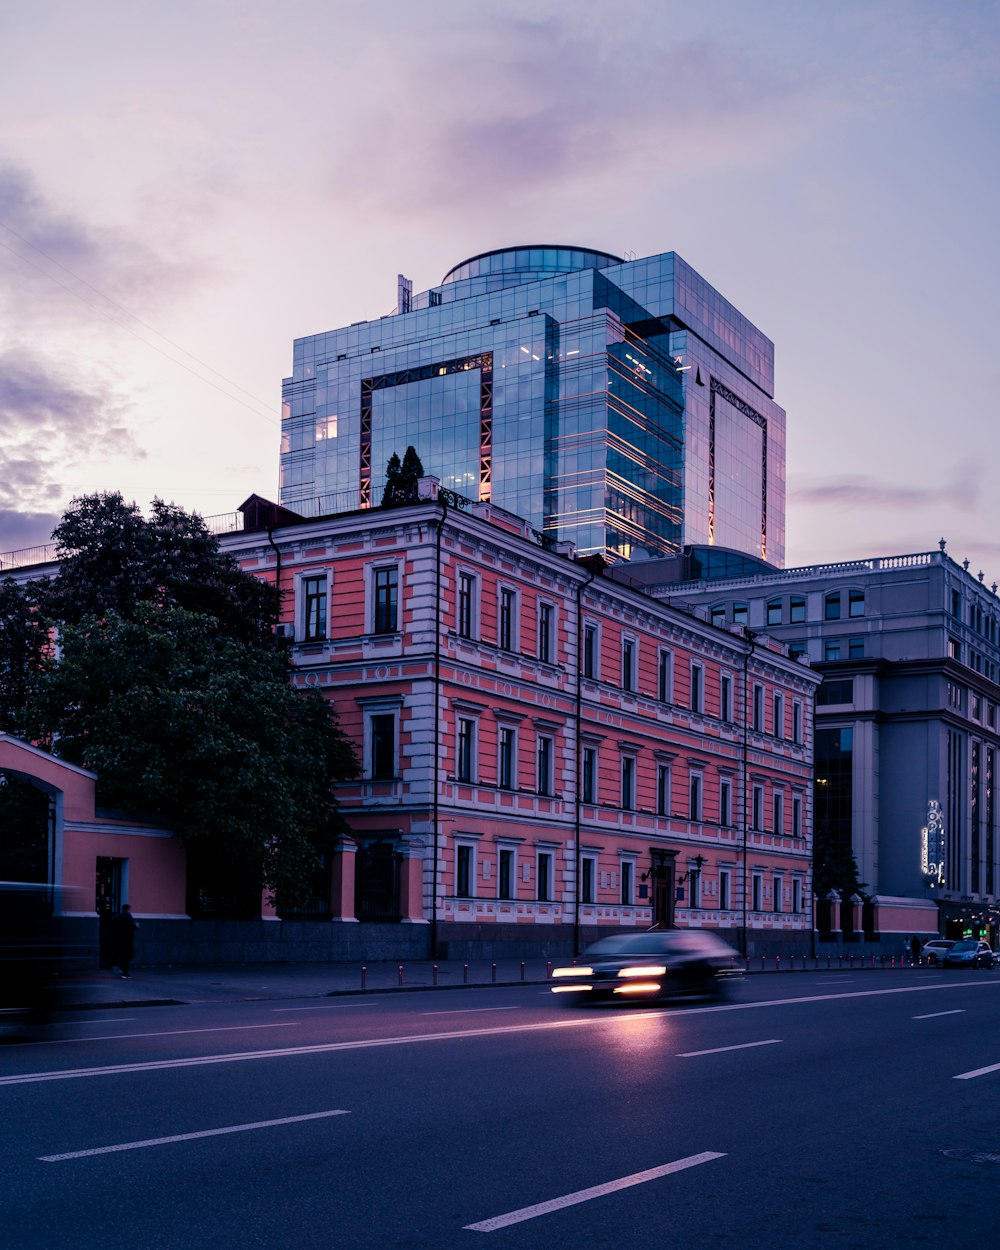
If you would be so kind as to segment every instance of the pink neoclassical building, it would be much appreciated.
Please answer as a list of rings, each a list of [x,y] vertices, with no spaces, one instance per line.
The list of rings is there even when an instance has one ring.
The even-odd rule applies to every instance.
[[[353,833],[336,848],[329,868],[329,914],[336,926],[397,925],[426,930],[426,949],[453,956],[569,950],[604,930],[657,924],[712,927],[749,952],[809,950],[813,921],[811,878],[811,752],[815,674],[780,644],[740,629],[721,629],[575,559],[571,545],[548,547],[524,521],[489,504],[464,505],[425,477],[416,504],[304,519],[255,497],[244,505],[245,528],[221,539],[248,572],[279,583],[285,595],[282,631],[292,649],[297,682],[322,689],[357,748],[363,775],[337,792]]]

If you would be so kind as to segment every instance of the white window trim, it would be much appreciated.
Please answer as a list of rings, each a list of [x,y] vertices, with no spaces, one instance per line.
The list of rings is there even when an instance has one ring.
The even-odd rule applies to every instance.
[[[394,744],[394,779],[401,777],[400,748],[400,715],[402,708],[402,697],[366,700],[361,706],[363,717],[363,740],[362,779],[366,781],[388,781],[388,778],[376,779],[372,777],[372,753],[373,741],[372,718],[377,716],[392,715],[394,721],[393,730]]]
[[[499,649],[515,654],[519,652],[520,644],[521,593],[519,587],[501,581],[497,586],[497,645]],[[500,632],[503,592],[509,593],[512,597],[510,641],[509,648],[505,648],[500,639]]]
[[[539,662],[555,666],[559,664],[559,648],[558,644],[559,624],[559,616],[558,605],[552,600],[545,598],[539,598],[536,602],[536,638],[535,657]],[[549,626],[549,645],[547,657],[543,659],[541,655],[542,619],[542,609],[547,607],[550,611]]]
[[[519,735],[516,726],[500,723],[497,726],[496,765],[497,788],[509,793],[518,790]],[[511,773],[508,785],[504,785],[501,779],[502,775],[501,763],[503,754],[502,747],[503,736],[505,732],[510,734],[512,738]]]
[[[479,572],[475,569],[459,565],[455,572],[455,635],[466,641],[480,641],[481,578]],[[470,629],[468,635],[461,633],[461,598],[463,578],[469,578],[471,582],[470,611]]]
[[[299,569],[295,571],[294,588],[294,622],[295,640],[299,642],[307,641],[318,643],[328,640],[331,632],[331,613],[333,578],[333,570],[320,565],[319,567]],[[306,608],[305,581],[318,578],[326,580],[326,625],[323,637],[306,639]]]
[[[706,665],[700,660],[692,659],[690,663],[690,689],[692,696],[697,688],[697,700],[693,697],[689,700],[691,712],[698,715],[704,714],[706,686]],[[696,688],[695,672],[698,676]]]
[[[496,874],[496,896],[499,901],[506,902],[515,902],[518,896],[518,855],[516,846],[499,843],[496,848],[497,869]],[[509,898],[504,898],[500,893],[501,880],[500,861],[503,853],[509,853],[511,857],[511,868],[510,879],[511,893]]]
[[[580,658],[581,672],[585,679],[597,681],[601,680],[601,654],[602,632],[600,622],[593,620],[584,617],[581,633],[581,647],[585,650],[586,642],[586,630],[593,629],[593,671],[590,677],[586,675],[584,667],[584,655],[582,649]]]
[[[580,883],[580,902],[590,905],[596,905],[598,901],[599,882],[598,873],[598,856],[594,853],[582,853],[580,859],[580,870],[581,874]],[[593,898],[589,900],[584,897],[584,883],[585,877],[583,865],[588,862],[592,865]]]
[[[556,862],[555,849],[550,847],[544,847],[536,849],[535,862],[535,898],[537,902],[548,903],[555,902],[557,893],[556,882]],[[548,897],[544,899],[540,897],[538,888],[540,879],[539,867],[543,856],[547,856],[549,861]]]
[[[363,575],[365,599],[365,632],[369,635],[375,635],[376,600],[375,595],[375,574],[379,570],[395,567],[397,576],[396,590],[397,594],[397,609],[396,630],[376,636],[381,637],[390,637],[401,632],[403,593],[403,562],[398,558],[385,557],[368,561],[363,565]]]
[[[619,897],[621,901],[621,906],[634,906],[636,895],[636,857],[629,855],[622,855],[619,859],[619,878],[620,886]],[[631,870],[626,873],[626,866]],[[623,897],[627,893],[629,898]],[[628,889],[626,889],[626,877]]]
[[[454,840],[454,897],[460,899],[473,899],[477,897],[476,887],[478,866],[477,843],[472,839],[457,835]],[[459,872],[458,867],[460,849],[469,849],[469,893],[465,895],[458,893]]]
[[[674,685],[675,673],[674,666],[675,658],[673,649],[661,646],[658,650],[657,669],[657,697],[659,702],[674,703]],[[661,693],[661,674],[664,670],[664,661],[666,661],[664,688]]]
[[[625,693],[636,694],[639,665],[639,640],[637,636],[629,632],[622,634],[620,652],[620,670],[621,688]],[[626,646],[631,646],[630,663],[626,666]]]

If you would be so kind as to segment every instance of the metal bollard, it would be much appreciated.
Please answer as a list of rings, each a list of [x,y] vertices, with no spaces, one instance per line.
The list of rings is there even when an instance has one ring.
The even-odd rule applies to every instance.
[[[434,963],[432,970],[432,981],[434,986],[437,986],[438,982],[438,965]]]
[[[401,987],[403,986],[404,978],[404,968],[401,963],[398,967],[398,986]]]
[[[497,966],[494,961],[491,966],[491,980],[493,984],[496,984],[496,978]]]
[[[520,980],[523,981],[525,980],[525,962],[521,960],[520,967]]]
[[[463,984],[468,985],[468,965],[467,963],[463,965]]]
[[[552,969],[552,965],[550,961],[546,963],[546,975],[547,979],[551,977]]]
[[[780,971],[780,955],[776,955],[775,960],[775,965],[776,971]]]
[[[761,971],[764,972],[766,967],[765,955],[761,955]]]
[[[364,964],[361,967],[361,988],[363,991],[366,987],[366,980],[367,968]]]

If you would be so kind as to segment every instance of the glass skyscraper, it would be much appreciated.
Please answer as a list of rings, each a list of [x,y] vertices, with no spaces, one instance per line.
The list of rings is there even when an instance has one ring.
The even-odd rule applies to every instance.
[[[773,344],[674,252],[630,261],[587,249],[544,246],[500,249],[473,257],[448,271],[440,285],[415,296],[402,278],[396,314],[295,341],[293,373],[283,384],[281,504],[307,516],[378,504],[389,457],[414,445],[426,470],[459,495],[505,507],[550,536],[615,560],[668,555],[689,544],[717,545],[754,555],[780,567],[784,558],[785,412],[773,401]]]

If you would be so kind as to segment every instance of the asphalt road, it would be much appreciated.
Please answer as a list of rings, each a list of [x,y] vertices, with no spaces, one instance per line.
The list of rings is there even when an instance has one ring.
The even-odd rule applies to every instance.
[[[1000,1187],[1000,970],[976,972],[806,974],[746,981],[728,1004],[573,1008],[541,986],[103,1011],[77,1015],[46,1042],[0,1048],[0,1244],[8,1250],[151,1248],[475,1248],[500,1250],[659,1247],[793,1248],[996,1245]]]

